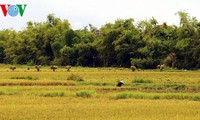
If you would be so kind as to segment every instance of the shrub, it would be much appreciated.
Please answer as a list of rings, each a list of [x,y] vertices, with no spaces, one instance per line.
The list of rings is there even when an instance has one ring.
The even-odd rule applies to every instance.
[[[83,78],[78,75],[72,74],[67,78],[67,80],[71,80],[79,82],[84,81]]]
[[[96,91],[87,90],[83,90],[85,91],[80,91],[76,93],[76,96],[79,97],[88,98],[92,97],[92,96],[95,92]]]

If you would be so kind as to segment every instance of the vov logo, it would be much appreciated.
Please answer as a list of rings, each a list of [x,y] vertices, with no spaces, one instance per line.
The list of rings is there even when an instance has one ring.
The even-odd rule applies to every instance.
[[[18,4],[14,5],[8,4],[0,4],[0,6],[2,10],[4,16],[6,17],[7,16],[7,12],[10,16],[14,17],[18,15],[19,13],[21,17],[22,15],[23,17],[24,12],[26,8],[27,4]]]

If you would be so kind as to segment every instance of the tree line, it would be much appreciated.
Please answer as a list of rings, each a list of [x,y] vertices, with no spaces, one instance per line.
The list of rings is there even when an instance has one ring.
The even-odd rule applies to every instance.
[[[157,65],[164,64],[172,68],[185,69],[200,69],[200,22],[195,17],[191,17],[188,13],[180,10],[177,14],[180,19],[180,25],[169,25],[165,22],[161,24],[158,24],[157,20],[153,17],[147,20],[140,21],[135,23],[133,19],[118,19],[113,23],[107,23],[99,29],[90,24],[82,29],[77,30],[73,30],[67,20],[62,20],[53,14],[48,14],[46,22],[33,22],[31,21],[27,23],[27,27],[21,31],[16,31],[12,29],[5,29],[0,31],[0,63],[11,64],[43,65],[63,65],[101,67],[129,67],[132,65],[142,69],[156,68]]]

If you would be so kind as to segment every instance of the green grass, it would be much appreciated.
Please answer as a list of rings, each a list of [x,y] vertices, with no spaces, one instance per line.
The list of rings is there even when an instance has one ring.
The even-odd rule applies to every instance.
[[[133,83],[154,83],[150,80],[138,79],[136,79],[131,82]]]
[[[2,91],[0,91],[0,95],[4,95],[6,94]]]
[[[91,98],[95,93],[95,91],[91,90],[84,90],[82,91],[78,91],[76,94],[77,97],[87,98]]]
[[[144,83],[146,84],[140,83],[134,83],[132,84],[131,85],[131,86],[137,88],[137,89],[146,90],[158,90],[173,91],[186,91],[194,89],[193,90],[193,91],[197,91],[200,90],[198,86],[195,87],[193,86],[182,84],[178,84],[170,83],[172,84],[168,83]]]
[[[129,98],[138,99],[174,99],[185,100],[189,100],[200,101],[200,94],[198,93],[188,94],[190,93],[151,93],[135,92],[118,92],[120,93],[116,93],[113,98],[116,99],[131,99]]]
[[[64,97],[65,95],[64,91],[44,91],[46,92],[41,92],[39,96],[46,97]]]
[[[0,95],[19,95],[23,92],[22,91],[19,87],[14,87],[10,88],[12,87],[7,88],[3,87],[1,88],[0,89]]]

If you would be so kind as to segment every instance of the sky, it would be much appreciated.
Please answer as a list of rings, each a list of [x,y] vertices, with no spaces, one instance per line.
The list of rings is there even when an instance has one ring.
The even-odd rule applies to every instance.
[[[15,17],[8,16],[4,17],[1,7],[0,10],[0,30],[6,29],[10,29],[21,30],[25,29],[28,21],[39,22],[45,22],[48,14],[53,13],[57,17],[62,19],[62,20],[66,19],[70,22],[71,26],[74,30],[81,29],[89,24],[91,24],[96,27],[99,28],[107,23],[114,23],[115,20],[120,19],[124,19],[133,18],[136,23],[142,20],[147,20],[153,17],[160,23],[167,22],[167,24],[172,25],[174,24],[177,25],[179,24],[179,17],[174,14],[181,10],[186,12],[195,17],[200,21],[200,13],[199,15],[200,7],[200,0],[0,0],[0,4],[9,4],[13,5],[20,4],[28,4],[22,17],[19,15]]]

